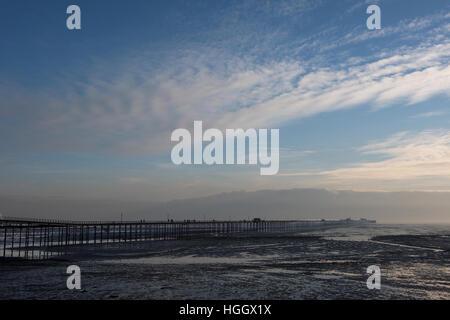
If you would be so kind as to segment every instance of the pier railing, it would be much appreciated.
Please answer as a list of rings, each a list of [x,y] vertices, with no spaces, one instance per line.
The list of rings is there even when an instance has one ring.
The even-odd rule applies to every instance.
[[[137,221],[73,221],[3,217],[0,221],[0,258],[44,259],[56,255],[63,255],[70,246],[100,245],[114,243],[122,243],[144,241],[171,240],[184,239],[209,236],[214,237],[226,236],[241,233],[250,234],[284,232],[293,232],[310,227],[336,225],[354,222],[354,220],[264,220],[259,219],[236,221],[197,221],[193,220],[177,221],[147,221],[143,220]]]

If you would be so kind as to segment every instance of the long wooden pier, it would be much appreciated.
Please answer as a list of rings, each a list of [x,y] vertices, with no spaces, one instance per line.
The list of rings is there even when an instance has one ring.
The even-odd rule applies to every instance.
[[[352,223],[360,223],[364,220],[265,220],[258,219],[237,221],[197,221],[193,220],[177,221],[170,220],[166,221],[125,221],[121,222],[113,221],[71,221],[40,219],[26,219],[5,217],[0,220],[0,258],[44,259],[57,255],[62,255],[69,246],[96,245],[145,241],[188,239],[197,237],[214,236],[219,237],[242,233],[248,234],[271,233],[279,232],[283,233],[298,231],[309,227],[338,225]]]

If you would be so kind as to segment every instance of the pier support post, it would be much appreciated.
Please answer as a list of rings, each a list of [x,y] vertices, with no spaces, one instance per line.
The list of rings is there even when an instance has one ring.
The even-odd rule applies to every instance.
[[[7,230],[8,230],[6,226],[5,227],[4,232],[4,236],[3,251],[3,257],[6,258],[6,248],[7,234]]]

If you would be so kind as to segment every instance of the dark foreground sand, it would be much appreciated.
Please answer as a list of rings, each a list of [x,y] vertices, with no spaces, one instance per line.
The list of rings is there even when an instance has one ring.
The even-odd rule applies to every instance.
[[[107,248],[91,247],[51,261],[0,263],[0,299],[450,299],[450,226],[415,226],[373,225],[306,232],[297,234],[260,237],[241,237],[159,242],[121,245],[111,245]],[[72,264],[80,266],[82,274],[82,290],[68,290],[66,286],[66,267]],[[381,290],[368,290],[366,284],[366,267],[377,264],[382,269]]]

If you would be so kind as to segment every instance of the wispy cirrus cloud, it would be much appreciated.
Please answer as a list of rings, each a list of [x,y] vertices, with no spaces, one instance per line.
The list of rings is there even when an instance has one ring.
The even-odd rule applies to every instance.
[[[170,70],[147,78],[143,76],[136,80],[130,75],[108,81],[95,80],[80,88],[81,94],[68,89],[65,96],[52,96],[48,93],[33,95],[29,93],[12,96],[10,92],[3,92],[3,113],[20,114],[20,110],[30,115],[27,130],[33,133],[32,140],[40,138],[50,147],[110,148],[119,150],[143,152],[160,152],[167,148],[169,133],[176,127],[189,127],[193,120],[201,119],[209,126],[222,127],[266,127],[283,125],[286,121],[370,103],[378,109],[402,101],[406,104],[418,103],[438,94],[450,94],[450,68],[448,61],[450,54],[450,42],[407,50],[373,62],[355,66],[325,67],[306,72],[308,66],[297,62],[283,62],[264,65],[241,65],[239,61],[233,61],[222,71],[209,68],[203,64],[186,66],[180,74]],[[64,131],[65,137],[57,135],[60,130]]]
[[[206,45],[196,50],[182,50],[170,55],[156,68],[144,54],[114,67],[117,72],[112,76],[99,67],[86,75],[86,81],[82,83],[69,82],[57,95],[50,89],[42,89],[37,93],[9,85],[1,87],[2,103],[1,115],[3,119],[20,118],[21,125],[7,129],[15,148],[28,147],[109,151],[131,153],[165,153],[170,147],[170,132],[177,127],[191,127],[194,120],[203,120],[206,126],[223,128],[228,127],[265,127],[282,126],[289,121],[314,115],[369,104],[376,108],[387,107],[396,103],[412,104],[424,101],[438,94],[450,95],[450,41],[447,40],[450,30],[439,29],[441,40],[424,39],[417,43],[379,51],[370,56],[351,55],[337,64],[327,63],[328,53],[324,53],[323,61],[314,57],[298,59],[284,53],[272,61],[261,60],[259,56],[234,56],[231,52]],[[429,27],[433,17],[424,17],[415,22],[402,22],[384,32],[378,33],[377,38],[409,28],[411,24],[418,28]],[[299,8],[292,2],[292,6],[278,7],[280,16],[296,10],[309,10],[309,1]],[[326,47],[327,40],[318,37],[314,45]],[[353,37],[346,35],[342,38],[361,42],[368,39]],[[446,16],[439,15],[440,22],[445,21]],[[105,63],[105,69],[113,69]]]
[[[301,75],[298,82],[293,84],[290,90],[264,102],[257,104],[225,114],[220,122],[224,124],[231,123],[237,126],[253,125],[257,126],[278,125],[293,118],[307,117],[318,113],[338,110],[355,106],[366,103],[370,103],[377,108],[385,107],[401,101],[407,104],[414,104],[425,100],[437,94],[450,94],[450,68],[448,64],[449,58],[450,43],[422,47],[415,49],[403,50],[399,53],[372,62],[354,66],[345,65],[338,68],[324,67]]]
[[[337,183],[341,185],[351,185],[361,187],[369,185],[377,186],[381,189],[389,190],[398,186],[395,182],[400,182],[404,189],[405,183],[412,189],[436,189],[450,190],[450,130],[433,130],[416,133],[401,132],[385,140],[367,145],[359,149],[362,153],[381,156],[385,159],[374,161],[370,161],[353,165],[346,168],[320,172],[320,175],[326,177],[328,183]]]
[[[446,111],[431,111],[429,112],[421,113],[411,116],[411,118],[418,119],[428,118],[440,116],[448,114],[448,112]]]

